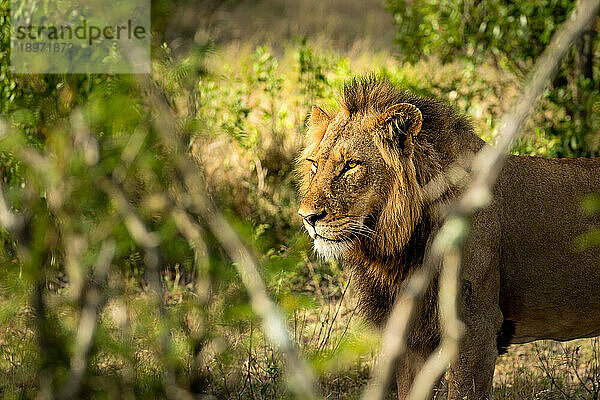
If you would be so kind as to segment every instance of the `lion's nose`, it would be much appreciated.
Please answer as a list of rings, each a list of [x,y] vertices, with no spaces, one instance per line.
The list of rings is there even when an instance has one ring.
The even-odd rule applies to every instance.
[[[322,210],[322,211],[314,213],[310,213],[304,214],[300,211],[299,210],[299,215],[307,222],[312,226],[314,227],[315,223],[319,220],[324,218],[327,214],[326,210]]]

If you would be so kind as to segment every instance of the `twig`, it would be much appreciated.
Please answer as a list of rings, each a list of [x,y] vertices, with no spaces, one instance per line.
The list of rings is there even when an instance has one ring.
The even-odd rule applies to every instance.
[[[32,271],[34,280],[31,304],[34,311],[38,341],[42,363],[42,368],[46,368],[51,361],[52,347],[51,338],[53,333],[50,329],[44,295],[46,287],[46,267],[49,263],[50,255],[47,241],[42,242],[40,248],[35,249],[29,248],[35,238],[32,223],[32,219],[12,212],[5,198],[3,186],[0,179],[0,226],[6,230],[15,239],[17,248],[17,255],[21,262],[26,265],[28,270]],[[37,377],[40,392],[51,396],[51,383],[48,374],[41,374]]]
[[[594,398],[594,392],[589,388],[587,386],[586,382],[582,378],[579,372],[578,367],[575,361],[576,359],[576,355],[577,349],[573,352],[562,343],[558,343],[565,357],[565,361],[567,365],[567,367],[571,369],[576,378],[579,383],[579,386],[583,388],[590,396],[590,398]],[[589,363],[586,362],[586,372],[589,368]]]
[[[497,148],[486,147],[478,153],[473,163],[474,180],[461,198],[455,210],[445,222],[444,227],[449,227],[457,223],[461,229],[453,229],[456,233],[455,239],[446,243],[443,253],[454,255],[457,262],[444,263],[441,276],[446,278],[441,280],[439,302],[441,323],[444,335],[439,346],[429,358],[415,380],[408,399],[415,400],[426,399],[440,377],[448,367],[448,361],[452,361],[457,356],[460,337],[460,323],[456,310],[455,300],[449,301],[450,297],[456,300],[458,287],[457,283],[460,269],[460,246],[468,231],[465,226],[468,222],[468,218],[477,210],[487,206],[491,201],[491,190],[498,176],[512,144],[517,137],[528,113],[547,86],[549,81],[555,73],[570,46],[596,16],[600,7],[600,0],[583,0],[578,5],[574,13],[575,17],[568,20],[553,37],[550,43],[533,67],[533,73],[519,101],[511,113],[505,114],[501,121],[497,144]],[[441,291],[446,287],[447,293]]]
[[[116,209],[121,216],[130,235],[135,242],[144,249],[144,260],[147,270],[147,274],[149,285],[155,297],[160,319],[164,321],[167,320],[167,313],[164,302],[162,285],[160,279],[160,265],[162,257],[159,247],[161,236],[156,232],[148,230],[143,221],[129,203],[119,186],[111,180],[107,178],[100,178],[99,185],[115,203]],[[162,381],[168,398],[181,399],[191,398],[190,394],[175,384],[174,373],[170,363],[166,362],[165,379]],[[170,334],[169,330],[162,326],[160,330],[159,345],[159,351],[164,360],[168,361],[168,357]]]
[[[410,394],[408,399],[427,399],[435,384],[441,377],[447,367],[455,358],[458,354],[458,344],[463,331],[463,323],[458,319],[456,303],[461,255],[457,245],[450,250],[446,252],[440,277],[439,302],[442,335],[442,339],[438,348],[427,360],[415,378]]]
[[[207,276],[208,272],[208,252],[206,244],[203,239],[203,230],[185,210],[174,206],[171,214],[178,230],[193,248],[195,261],[194,264],[194,286],[197,288],[196,292],[204,305],[210,299],[210,283]]]
[[[324,350],[330,338],[331,332],[340,310],[343,304],[344,299],[350,283],[350,279],[349,279],[344,288],[343,292],[342,292],[340,300],[335,312],[329,325],[328,330],[324,338],[320,344],[318,348],[318,352]]]
[[[541,365],[542,370],[551,381],[551,385],[554,385],[558,391],[562,394],[563,398],[568,399],[569,397],[560,384],[556,380],[554,371],[551,371],[550,363],[548,359],[544,356],[540,350],[538,342],[535,344],[536,354],[537,358]]]
[[[98,319],[98,315],[101,306],[105,300],[105,296],[100,292],[100,287],[105,281],[108,275],[110,266],[115,253],[116,246],[113,240],[108,240],[101,246],[93,272],[93,277],[88,289],[85,293],[84,304],[81,313],[78,326],[74,353],[71,359],[71,366],[65,386],[57,398],[64,399],[74,398],[79,393],[81,382],[87,367],[88,357],[97,328]]]
[[[156,115],[152,122],[163,144],[173,155],[176,167],[189,194],[190,209],[201,217],[217,240],[232,260],[248,292],[254,312],[262,319],[265,336],[276,348],[283,352],[287,360],[288,384],[299,398],[308,399],[315,398],[315,382],[313,374],[307,363],[300,357],[296,344],[292,341],[282,313],[276,305],[269,297],[258,267],[249,251],[229,223],[206,196],[202,186],[203,178],[197,166],[189,156],[185,145],[177,134],[177,125],[172,111],[162,97],[149,77],[145,75],[136,75],[139,86],[147,92],[151,105]],[[137,51],[130,51],[129,56],[135,57]]]
[[[242,280],[250,295],[252,308],[263,319],[263,329],[266,337],[281,351],[286,355],[289,371],[288,378],[290,386],[302,399],[314,398],[314,382],[313,375],[306,364],[299,356],[295,345],[290,338],[290,334],[286,328],[283,315],[278,308],[267,295],[267,291],[257,266],[254,262],[249,252],[245,247],[233,229],[222,216],[213,209],[205,213],[204,217],[213,233],[235,263]]]
[[[23,226],[23,222],[21,218],[12,212],[6,201],[3,190],[0,181],[0,225],[2,227],[16,236],[21,236],[21,231]]]
[[[353,318],[355,316],[356,312],[358,309],[358,305],[355,305],[349,317],[343,332],[342,333],[339,339],[333,348],[332,353],[335,354],[342,342],[349,328]]]
[[[569,19],[554,36],[550,44],[532,69],[533,73],[519,101],[513,109],[502,118],[496,147],[487,146],[477,154],[472,164],[472,174],[474,178],[436,236],[422,267],[407,283],[407,287],[412,289],[403,293],[396,301],[386,325],[380,357],[363,397],[370,400],[383,399],[390,380],[395,363],[402,355],[405,349],[406,334],[416,299],[420,298],[429,285],[437,266],[447,252],[459,245],[466,234],[466,229],[450,232],[450,237],[444,237],[455,223],[464,224],[472,213],[488,204],[491,200],[491,189],[497,177],[512,143],[516,137],[530,109],[546,87],[547,83],[556,71],[571,44],[597,14],[600,4],[599,0],[582,0],[574,13],[575,18]],[[422,369],[414,381],[421,386],[411,391],[411,400],[425,399],[449,364],[442,362],[449,359],[457,352],[458,336],[444,336],[441,341],[440,347],[430,356],[439,361],[427,360],[426,365],[428,369]],[[442,326],[451,327],[460,326],[454,311],[441,313]],[[451,268],[459,272],[455,262],[444,263],[443,269]],[[453,290],[456,298],[456,286],[448,283],[448,297]],[[442,271],[441,276],[449,276],[448,271]]]

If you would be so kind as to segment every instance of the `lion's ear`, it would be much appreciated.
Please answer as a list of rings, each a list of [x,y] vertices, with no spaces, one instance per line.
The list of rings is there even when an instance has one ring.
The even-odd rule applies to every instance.
[[[321,108],[317,106],[313,106],[310,113],[308,117],[307,124],[308,127],[315,125],[318,125],[329,121],[329,117],[326,112],[321,109]]]
[[[307,119],[307,133],[306,131],[307,140],[311,143],[317,144],[320,143],[330,122],[330,118],[327,113],[317,106],[313,106],[311,111]]]
[[[412,150],[414,138],[418,135],[421,130],[423,118],[420,110],[412,104],[408,103],[400,103],[389,107],[376,118],[376,123],[381,130],[383,130],[383,134],[388,141],[399,143],[406,154],[410,154]]]

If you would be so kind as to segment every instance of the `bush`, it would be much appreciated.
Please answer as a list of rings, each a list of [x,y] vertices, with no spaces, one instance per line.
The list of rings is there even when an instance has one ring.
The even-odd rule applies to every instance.
[[[356,307],[348,288],[349,276],[336,264],[312,260],[310,240],[301,232],[293,169],[302,140],[306,115],[312,104],[333,108],[344,81],[358,71],[375,72],[418,94],[439,97],[471,117],[480,136],[492,141],[498,118],[516,94],[520,78],[485,58],[479,63],[457,58],[442,65],[432,58],[404,65],[366,53],[363,62],[312,46],[305,38],[286,45],[281,54],[266,46],[246,49],[219,47],[212,43],[191,43],[176,52],[164,43],[153,48],[153,75],[141,84],[135,75],[14,75],[9,74],[5,34],[0,61],[0,169],[3,192],[12,213],[23,222],[1,231],[0,265],[0,393],[7,398],[34,398],[49,393],[67,395],[75,387],[80,398],[135,397],[145,398],[180,397],[181,391],[225,398],[291,398],[284,374],[284,360],[267,342],[236,266],[193,200],[197,192],[227,218],[259,264],[270,296],[281,306],[293,336],[317,372],[322,392],[347,397],[361,392],[379,336],[355,316]],[[551,156],[581,152],[581,120],[569,117],[562,104],[573,101],[574,92],[558,86],[547,92],[526,128],[529,138],[518,143],[514,152]],[[597,94],[585,85],[589,107],[598,107]],[[7,14],[0,14],[1,32],[6,32]],[[182,172],[192,164],[191,180]],[[97,323],[85,326],[85,316]],[[164,109],[157,112],[156,97]]]
[[[537,2],[508,2],[492,0],[473,3],[461,0],[448,0],[441,3],[427,0],[410,1],[402,0],[387,0],[387,7],[394,16],[396,28],[396,42],[401,52],[402,59],[413,63],[423,56],[435,57],[445,63],[459,58],[478,67],[487,62],[492,62],[497,69],[506,70],[522,79],[529,71],[534,61],[548,44],[553,34],[576,6],[574,1],[552,0]],[[553,116],[561,115],[560,119],[539,120],[536,129],[536,135],[529,135],[528,140],[533,143],[539,138],[554,145],[549,155],[566,157],[581,156],[595,156],[600,148],[597,138],[600,127],[595,110],[600,99],[594,80],[597,70],[595,51],[597,47],[596,28],[594,25],[581,41],[587,40],[590,45],[578,44],[564,63],[552,86],[545,96],[545,106],[551,110]]]

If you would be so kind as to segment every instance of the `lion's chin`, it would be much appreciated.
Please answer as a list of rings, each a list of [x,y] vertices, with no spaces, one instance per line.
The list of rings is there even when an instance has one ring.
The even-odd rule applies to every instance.
[[[327,260],[332,259],[337,259],[341,258],[343,254],[351,248],[351,241],[335,241],[324,239],[320,237],[316,237],[314,241],[314,250],[316,254],[323,258]]]

